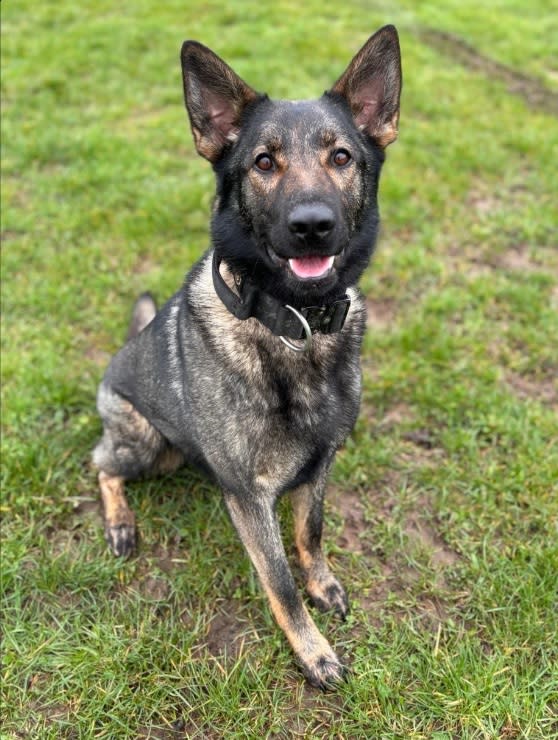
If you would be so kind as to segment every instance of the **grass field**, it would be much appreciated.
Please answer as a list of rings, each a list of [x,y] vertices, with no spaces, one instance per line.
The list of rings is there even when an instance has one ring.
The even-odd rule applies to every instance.
[[[2,738],[434,738],[554,738],[558,736],[558,120],[558,8],[554,0],[417,3],[407,0],[338,3],[275,1],[130,3],[20,2],[2,3],[2,376],[3,474],[2,525]],[[196,38],[213,48],[255,87],[278,97],[317,96],[334,81],[369,34],[388,21],[400,30],[405,80],[399,142],[390,148],[381,188],[383,230],[377,254],[362,283],[370,313],[363,361],[365,389],[361,416],[353,436],[338,457],[329,490],[325,539],[329,560],[349,591],[352,611],[346,623],[315,613],[318,624],[353,670],[339,691],[323,695],[305,685],[217,494],[201,476],[185,469],[179,476],[129,486],[142,537],[136,558],[121,563],[106,551],[90,451],[100,432],[94,393],[107,361],[123,339],[133,298],[145,288],[166,299],[207,245],[213,173],[194,151],[182,101],[178,53],[183,38]],[[284,507],[285,537],[290,544],[289,513]]]

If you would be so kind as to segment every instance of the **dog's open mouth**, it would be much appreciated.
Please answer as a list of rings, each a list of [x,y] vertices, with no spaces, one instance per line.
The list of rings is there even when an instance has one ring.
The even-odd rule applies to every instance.
[[[317,279],[325,277],[330,271],[333,266],[334,260],[334,256],[323,256],[315,255],[287,259],[289,266],[293,274],[300,279]]]

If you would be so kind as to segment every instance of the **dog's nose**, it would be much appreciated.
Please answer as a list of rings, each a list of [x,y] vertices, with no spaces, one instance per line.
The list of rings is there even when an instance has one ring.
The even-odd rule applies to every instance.
[[[313,237],[324,238],[332,231],[335,226],[335,216],[332,210],[327,205],[319,203],[312,204],[302,204],[295,207],[291,212],[288,218],[288,227],[291,232],[302,240]]]

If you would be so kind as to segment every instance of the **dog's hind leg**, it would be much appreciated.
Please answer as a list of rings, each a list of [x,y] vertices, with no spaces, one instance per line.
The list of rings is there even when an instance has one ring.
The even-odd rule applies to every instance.
[[[183,464],[183,456],[130,403],[102,383],[98,396],[98,408],[104,424],[103,436],[93,452],[93,462],[99,470],[99,481],[104,512],[105,536],[114,555],[128,557],[134,549],[136,540],[135,517],[127,502],[124,489],[125,481],[159,473],[171,472]]]
[[[343,620],[348,612],[348,600],[345,590],[330,570],[322,550],[321,543],[323,516],[323,504],[327,475],[326,469],[314,483],[301,485],[290,493],[294,517],[295,541],[300,563],[306,582],[306,589],[314,605],[321,611],[334,610]]]

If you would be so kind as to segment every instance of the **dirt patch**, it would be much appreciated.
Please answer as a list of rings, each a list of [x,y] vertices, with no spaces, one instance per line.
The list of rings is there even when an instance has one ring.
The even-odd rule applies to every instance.
[[[23,231],[14,230],[10,229],[7,229],[0,232],[0,242],[5,242],[19,237],[24,235],[26,233]]]
[[[436,447],[436,439],[432,430],[428,429],[416,429],[405,433],[403,436],[404,441],[410,442],[414,445],[425,450],[434,450]]]
[[[158,543],[154,545],[152,555],[154,562],[161,572],[169,575],[179,567],[184,567],[183,556],[183,551],[180,545],[179,539],[174,540],[176,541],[169,543],[166,547]]]
[[[378,521],[390,518],[396,502],[391,492],[397,485],[396,481],[384,480],[373,490],[343,489],[337,486],[330,486],[327,498],[328,502],[343,522],[343,529],[336,539],[337,546],[353,554],[366,556],[372,558],[380,564],[378,557],[380,553],[378,549],[374,544],[373,530]],[[364,503],[364,499],[372,512],[373,516],[367,516]]]
[[[434,468],[441,465],[446,453],[443,448],[439,446],[435,431],[430,429],[415,429],[405,433],[402,436],[403,444],[398,452],[396,461],[399,468],[403,468],[408,475],[412,475],[413,471],[423,468]]]
[[[510,250],[501,256],[501,263],[504,268],[514,271],[529,272],[535,270],[537,266],[529,257],[527,250],[524,246],[521,246]]]
[[[57,530],[60,533],[65,533],[65,538],[69,541],[69,536],[74,540],[78,540],[82,531],[88,533],[94,531],[103,529],[103,520],[101,503],[99,498],[83,495],[85,496],[75,496],[72,501],[73,505],[72,511],[65,526]]]
[[[497,257],[495,261],[497,267],[500,267],[506,270],[514,272],[529,273],[544,270],[544,265],[540,260],[550,255],[550,252],[541,247],[537,247],[537,253],[531,251],[530,246],[523,244],[518,244],[512,246],[505,252]]]
[[[417,512],[412,512],[407,518],[404,529],[410,543],[415,546],[428,552],[432,566],[438,570],[455,565],[459,560],[458,554],[450,548],[447,545],[431,523]]]
[[[482,182],[477,182],[469,192],[466,199],[466,203],[469,210],[476,212],[481,218],[489,218],[498,212],[508,209],[516,209],[524,205],[526,197],[530,194],[525,184],[531,174],[528,170],[524,170],[517,174],[518,180],[506,188],[498,187]]]
[[[108,351],[101,349],[98,345],[98,337],[95,336],[93,332],[83,330],[82,351],[86,359],[95,365],[101,368],[106,368],[110,361],[112,355]]]
[[[45,703],[45,693],[52,679],[52,675],[49,671],[32,674],[25,687],[28,693],[28,717],[25,728],[17,737],[27,738],[40,736],[34,733],[39,730],[35,725],[35,713],[43,718],[45,726],[50,727],[57,726],[58,734],[55,736],[68,740],[76,738],[77,734],[73,730],[61,727],[60,723],[67,724],[72,717],[72,710],[70,705],[59,702],[53,704]],[[13,737],[9,735],[5,737]]]
[[[185,721],[181,720],[176,720],[170,728],[165,728],[149,726],[142,726],[137,729],[137,738],[143,740],[168,740],[183,739],[187,737],[194,737],[194,732],[199,729],[194,725],[187,725]],[[186,731],[191,730],[192,734]]]
[[[483,216],[488,215],[501,208],[502,203],[500,199],[496,197],[494,193],[490,193],[474,190],[471,191],[467,200],[467,205],[474,209],[478,214]]]
[[[416,570],[404,563],[400,558],[387,563],[382,563],[381,572],[371,587],[364,589],[359,594],[353,594],[358,602],[360,607],[367,615],[367,623],[380,630],[383,622],[383,613],[390,610],[391,614],[398,613],[404,614],[395,603],[407,600],[409,591],[418,580],[418,574]],[[366,625],[356,625],[356,635],[362,628]]]
[[[84,354],[87,360],[99,367],[105,367],[109,364],[111,357],[111,353],[90,345],[86,349]]]
[[[536,400],[543,404],[554,408],[558,408],[558,382],[553,378],[545,378],[540,380],[536,380],[513,372],[508,372],[505,378],[505,382],[519,398]]]
[[[392,480],[378,485],[377,492],[349,491],[335,488],[328,497],[335,511],[343,520],[343,528],[335,540],[340,548],[360,558],[360,565],[374,574],[358,592],[352,590],[351,595],[366,614],[366,622],[377,628],[381,627],[387,613],[405,620],[411,604],[416,618],[421,620],[425,628],[435,632],[447,615],[447,608],[443,594],[449,588],[444,577],[460,560],[460,555],[448,545],[437,528],[431,502],[421,497],[409,505],[404,496],[399,501],[395,492],[401,485],[398,472],[394,471]],[[404,462],[407,469],[410,465],[439,464],[443,451],[435,447],[433,437],[426,432],[412,432],[414,443],[408,445],[409,453]],[[386,526],[402,532],[401,544],[386,554],[374,536],[375,527],[382,531]],[[418,584],[427,574],[426,567],[430,570],[431,588],[419,589]],[[354,634],[355,639],[364,625],[355,625]]]
[[[150,576],[141,582],[141,592],[144,597],[152,601],[166,601],[170,592],[169,584],[162,578],[157,576]]]
[[[395,300],[388,299],[380,300],[366,297],[367,319],[367,326],[373,330],[384,330],[392,326],[396,320],[397,308],[397,304]]]
[[[340,548],[345,549],[357,555],[362,555],[367,549],[363,542],[362,535],[367,527],[364,516],[364,508],[358,493],[354,491],[346,491],[335,495],[335,500],[334,505],[337,512],[342,518],[343,522],[343,531],[337,538],[337,543]]]
[[[280,735],[272,734],[268,737],[281,740],[286,737],[292,738],[327,737],[327,730],[330,726],[332,716],[336,716],[343,709],[344,701],[341,695],[332,692],[325,694],[321,690],[313,688],[305,682],[296,681],[291,683],[291,694],[293,698],[293,702],[290,707],[285,713],[285,725]]]
[[[396,462],[402,463],[407,468],[411,462],[412,466],[429,465],[443,457],[444,451],[439,445],[436,429],[428,427],[409,429],[415,421],[416,415],[412,408],[404,403],[399,403],[386,410],[383,416],[378,420],[377,415],[371,406],[363,403],[363,413],[374,432],[380,435],[384,433],[400,430],[401,438],[404,444]]]
[[[379,431],[391,430],[404,424],[412,422],[414,418],[414,413],[408,405],[404,403],[398,403],[386,411],[384,415],[376,425]]]
[[[362,563],[375,577],[367,585],[357,590],[351,587],[351,583],[346,583],[352,597],[367,615],[366,622],[379,629],[382,624],[382,615],[388,603],[406,599],[407,592],[419,578],[418,571],[406,563],[401,556],[395,555],[388,558],[374,536],[374,529],[393,517],[397,501],[395,496],[391,493],[398,485],[397,481],[379,483],[377,491],[358,492],[336,489],[330,497],[334,508],[343,521],[343,529],[336,539],[337,545],[344,550],[360,558]],[[358,638],[364,628],[364,623],[354,625],[353,637]],[[365,514],[364,497],[368,506],[372,500],[373,519]]]
[[[193,647],[193,654],[206,652],[215,657],[235,660],[243,654],[246,640],[249,630],[253,630],[251,623],[241,617],[239,604],[232,600],[224,600],[216,607],[215,614],[209,624],[203,642]]]
[[[483,249],[482,245],[461,245],[450,248],[448,255],[448,266],[457,274],[462,274],[470,279],[489,276],[495,271],[501,272],[503,271],[526,274],[537,272],[548,272],[548,268],[544,264],[549,254],[543,247],[538,247],[536,255],[527,244],[510,243],[506,251],[495,254]],[[505,207],[514,208],[513,202]]]
[[[540,80],[523,74],[482,54],[462,38],[451,33],[430,28],[419,30],[418,35],[422,40],[442,53],[451,57],[452,61],[457,61],[467,68],[479,71],[488,77],[499,80],[505,83],[509,92],[523,98],[530,108],[537,109],[553,115],[558,115],[558,95],[543,84]]]
[[[512,223],[508,225],[507,213],[520,213],[531,206],[533,195],[527,184],[534,174],[524,168],[516,174],[514,182],[505,187],[479,182],[469,192],[466,198],[466,205],[474,221],[476,216],[481,224],[486,224],[490,232],[495,234],[499,227],[499,241],[504,243],[496,252],[493,246],[485,245],[482,240],[454,244],[448,249],[449,265],[453,271],[470,277],[487,276],[495,270],[502,271],[528,273],[539,271],[548,273],[549,265],[553,265],[556,257],[553,241],[553,234],[549,231],[547,243],[525,243],[523,234],[518,234]]]
[[[133,274],[138,275],[142,275],[151,273],[157,266],[149,256],[140,256],[137,260],[132,269]]]

